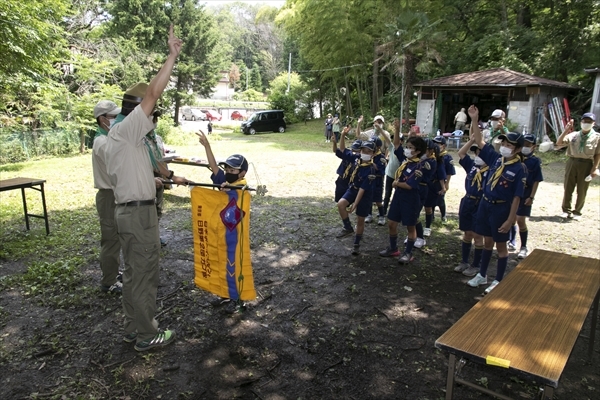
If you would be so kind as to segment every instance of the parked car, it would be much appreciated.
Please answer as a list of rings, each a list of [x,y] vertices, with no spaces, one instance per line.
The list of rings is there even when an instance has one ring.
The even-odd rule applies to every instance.
[[[245,119],[244,113],[243,115],[240,111],[233,111],[231,115],[231,119],[241,121]]]
[[[183,107],[182,110],[182,118],[185,120],[189,120],[193,121],[200,120],[207,120],[207,115],[199,109],[195,109],[190,107]]]
[[[217,111],[213,110],[207,110],[202,110],[203,114],[204,112],[208,120],[213,121],[221,121],[222,117]]]
[[[268,110],[266,111],[260,111],[252,114],[247,121],[241,123],[241,129],[243,133],[253,135],[257,132],[278,132],[283,133],[287,127],[283,110]]]

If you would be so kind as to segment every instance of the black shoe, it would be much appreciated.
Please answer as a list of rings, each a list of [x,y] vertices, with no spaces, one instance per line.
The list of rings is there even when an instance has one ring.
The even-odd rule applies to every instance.
[[[343,228],[336,236],[338,238],[340,238],[348,236],[354,234],[354,230],[352,229],[347,229]]]
[[[162,238],[160,238],[160,241],[161,247],[165,247],[167,244],[167,242]]]
[[[228,298],[224,298],[218,297],[210,301],[210,303],[211,305],[216,307],[227,304],[228,303],[232,303],[232,300]]]
[[[122,294],[122,286],[123,286],[121,282],[118,281],[113,284],[114,285],[108,286],[101,285],[101,289],[104,293],[115,294],[119,295]]]
[[[360,245],[358,244],[354,244],[353,249],[351,253],[353,255],[359,255],[360,253]]]
[[[116,282],[121,282],[122,284],[123,280],[123,273],[120,271],[119,270],[116,280],[118,281]]]

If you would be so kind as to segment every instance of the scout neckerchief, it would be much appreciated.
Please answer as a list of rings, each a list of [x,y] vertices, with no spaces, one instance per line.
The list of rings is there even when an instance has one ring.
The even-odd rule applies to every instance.
[[[411,157],[413,158],[409,158],[405,159],[396,171],[395,174],[395,179],[397,180],[401,175],[404,170],[407,166],[409,162],[419,162],[421,158],[417,157]]]
[[[441,157],[445,156],[447,153],[447,151],[445,150],[441,152],[440,152],[439,156],[440,154],[440,158]]]
[[[99,126],[98,127],[95,134],[94,139],[100,136],[107,136],[108,132],[104,129]]]
[[[148,150],[148,151],[154,171],[159,171],[158,162],[162,157],[159,150],[157,141],[156,136],[153,129],[143,138],[143,140]]]
[[[344,171],[342,178],[345,179],[348,177],[349,173],[352,168],[352,163],[349,162]]]
[[[358,164],[354,170],[350,179],[350,182],[354,183],[354,179],[359,168],[362,167],[372,166],[373,164],[372,157],[370,161],[365,162],[361,160]]]
[[[505,162],[505,158],[503,156],[502,159],[502,163],[494,173],[491,180],[490,179],[491,190],[493,190],[498,182],[500,177],[502,174],[505,166],[508,165],[514,164],[518,162],[521,162],[521,159],[517,156],[514,157],[514,158],[510,160]]]
[[[583,131],[580,131],[579,140],[580,138],[579,145],[579,152],[582,153],[584,152],[588,137],[591,130],[586,134],[584,134]]]
[[[473,178],[471,185],[472,187],[476,182],[477,184],[478,191],[481,191],[482,187],[483,173],[484,173],[489,170],[489,165],[488,167],[487,165],[482,168],[477,168],[477,172]]]

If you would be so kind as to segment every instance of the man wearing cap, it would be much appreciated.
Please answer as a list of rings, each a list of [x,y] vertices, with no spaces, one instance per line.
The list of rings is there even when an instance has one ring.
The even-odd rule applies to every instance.
[[[464,131],[467,120],[467,116],[465,112],[465,108],[461,108],[461,109],[455,116],[454,120],[455,126],[455,130],[459,130]]]
[[[175,330],[158,330],[158,323],[155,319],[157,289],[159,280],[159,270],[158,266],[160,245],[157,213],[155,205],[156,188],[153,173],[154,169],[161,170],[165,176],[177,184],[185,184],[187,180],[158,165],[159,156],[155,153],[146,136],[154,128],[153,115],[156,103],[169,81],[173,68],[182,46],[182,41],[175,37],[171,25],[168,38],[169,54],[162,68],[149,84],[139,83],[126,90],[123,99],[122,109],[108,135],[106,150],[107,156],[107,170],[117,203],[115,215],[125,262],[123,277],[123,295],[122,300],[125,318],[125,342],[136,342],[135,349],[140,352],[171,343],[175,337]]]
[[[500,135],[509,133],[508,128],[504,126],[506,116],[505,112],[499,109],[493,111],[490,117],[490,138],[488,142],[492,144],[497,152],[498,150],[499,152],[500,142],[495,140]]]
[[[509,232],[517,219],[517,211],[522,197],[524,197],[526,177],[526,169],[522,163],[519,154],[524,143],[524,138],[520,133],[512,132],[498,136],[501,141],[500,153],[496,152],[493,147],[484,141],[479,127],[473,124],[472,131],[474,141],[481,150],[479,156],[490,168],[483,189],[483,194],[478,207],[475,226],[475,232],[484,237],[484,249],[482,253],[480,272],[468,282],[468,286],[475,287],[487,284],[487,271],[495,244],[498,257],[496,278],[485,291],[486,294],[495,288],[503,278],[507,266],[508,258],[507,242],[509,238]],[[472,120],[477,122],[479,115],[478,108],[473,105],[467,110]]]
[[[115,198],[107,171],[106,152],[107,135],[121,109],[113,102],[108,100],[101,100],[94,108],[93,113],[98,125],[92,148],[92,160],[94,187],[99,190],[96,195],[96,207],[99,217],[101,232],[100,267],[102,272],[101,289],[104,293],[121,294],[122,290],[122,284],[119,280],[120,253],[121,249],[117,228],[114,217],[115,206]]]
[[[566,153],[569,158],[566,164],[564,183],[564,192],[561,218],[571,218],[575,220],[581,220],[581,215],[590,181],[586,181],[586,177],[590,176],[593,178],[599,175],[598,168],[600,161],[600,134],[593,130],[593,126],[596,120],[596,116],[592,113],[586,113],[582,115],[580,131],[569,133],[572,130],[574,123],[573,119],[569,122],[562,133],[557,140],[557,146],[568,145]],[[574,210],[571,205],[572,195],[576,186],[577,188],[577,197]]]

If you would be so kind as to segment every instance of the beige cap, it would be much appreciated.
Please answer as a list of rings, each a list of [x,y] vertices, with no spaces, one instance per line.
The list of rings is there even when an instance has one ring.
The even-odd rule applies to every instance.
[[[123,100],[133,103],[141,103],[146,93],[147,87],[148,89],[148,84],[144,83],[136,83],[136,84],[127,89],[124,94]]]
[[[106,115],[117,115],[121,112],[121,108],[119,107],[113,102],[109,100],[100,100],[96,105],[93,110],[94,118],[98,118],[99,116]]]

